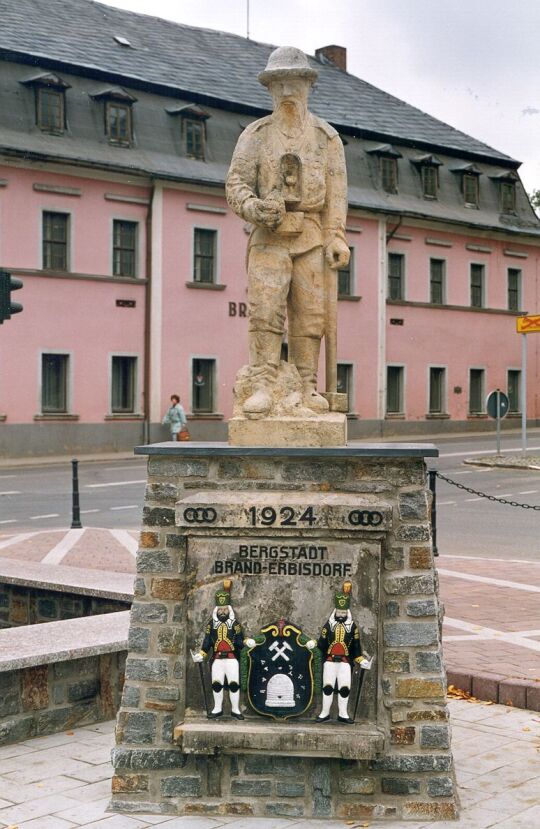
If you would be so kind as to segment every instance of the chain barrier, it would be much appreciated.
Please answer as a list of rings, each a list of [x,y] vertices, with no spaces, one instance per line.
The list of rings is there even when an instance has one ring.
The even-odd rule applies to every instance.
[[[466,486],[449,478],[437,471],[435,471],[436,477],[458,488],[476,496],[487,499],[487,500],[516,507],[540,511],[540,505],[533,505],[524,503],[520,503],[515,501],[502,498],[487,494]]]

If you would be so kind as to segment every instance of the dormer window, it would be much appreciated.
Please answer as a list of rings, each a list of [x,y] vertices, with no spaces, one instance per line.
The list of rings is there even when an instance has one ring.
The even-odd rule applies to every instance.
[[[438,195],[439,179],[438,168],[443,165],[436,156],[429,154],[410,159],[411,161],[418,169],[421,179],[423,196],[427,199],[437,199]]]
[[[379,158],[380,181],[383,190],[390,194],[394,194],[398,192],[398,172],[397,159],[402,157],[401,153],[393,148],[390,144],[384,144],[368,150],[366,152]]]
[[[465,205],[468,206],[478,207],[479,201],[479,180],[477,175],[465,173],[463,177],[462,185]]]
[[[92,99],[104,102],[104,115],[105,133],[110,143],[119,146],[130,147],[133,142],[133,105],[137,99],[121,87],[112,87],[91,95]]]
[[[479,208],[479,178],[482,173],[474,164],[465,164],[450,170],[455,174],[460,175],[461,179],[461,189],[463,196],[465,206],[471,208]]]
[[[505,172],[489,176],[497,183],[499,190],[499,204],[501,213],[506,214],[515,214],[516,210],[516,184],[519,179],[518,174],[512,170],[506,170]]]
[[[35,101],[36,123],[37,127],[44,132],[55,134],[60,134],[64,133],[66,123],[65,112],[65,91],[71,87],[58,76],[51,73],[39,75],[22,82],[25,86],[33,86],[35,93]]]
[[[183,106],[167,108],[167,113],[172,116],[179,116],[180,125],[179,128],[179,134],[182,154],[189,158],[200,160],[205,160],[206,126],[206,120],[211,116],[207,112],[197,105],[183,105]]]
[[[501,211],[502,213],[511,214],[515,213],[516,209],[516,187],[515,182],[507,181],[503,181],[500,185]]]
[[[111,142],[119,143],[130,144],[132,140],[132,116],[131,106],[115,101],[107,101],[106,106],[106,134]]]

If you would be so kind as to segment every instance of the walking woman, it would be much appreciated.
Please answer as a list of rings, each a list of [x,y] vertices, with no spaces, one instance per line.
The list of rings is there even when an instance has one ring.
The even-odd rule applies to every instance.
[[[174,394],[170,397],[171,404],[162,421],[163,424],[170,424],[171,440],[176,441],[189,440],[189,433],[187,427],[187,421],[186,416],[178,395]]]

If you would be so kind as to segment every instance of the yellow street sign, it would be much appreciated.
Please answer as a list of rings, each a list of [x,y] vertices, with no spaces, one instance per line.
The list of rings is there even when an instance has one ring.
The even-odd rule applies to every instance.
[[[522,334],[533,333],[540,333],[540,314],[536,315],[532,315],[517,317],[517,332]]]

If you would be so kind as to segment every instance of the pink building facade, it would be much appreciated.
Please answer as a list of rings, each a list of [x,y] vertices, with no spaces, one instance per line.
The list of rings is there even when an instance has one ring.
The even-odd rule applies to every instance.
[[[269,108],[252,77],[264,66],[269,49],[232,36],[180,26],[76,0],[52,0],[89,16],[102,7],[133,48],[96,34],[96,41],[77,45],[73,24],[65,22],[51,36],[50,54],[37,60],[30,33],[22,36],[15,16],[0,36],[3,73],[0,88],[0,268],[22,279],[25,288],[14,297],[25,309],[0,327],[0,442],[3,456],[118,450],[168,437],[161,421],[172,393],[180,394],[195,439],[225,439],[236,370],[247,361],[247,299],[244,257],[249,229],[227,208],[223,186],[229,159],[241,129]],[[313,109],[337,127],[344,141],[349,177],[350,209],[346,231],[353,254],[349,271],[340,274],[338,352],[340,388],[349,394],[349,436],[423,435],[494,427],[485,414],[485,395],[497,387],[509,393],[511,412],[506,424],[519,426],[522,375],[520,337],[516,332],[516,316],[540,311],[540,229],[517,174],[518,163],[427,116],[419,134],[417,110],[385,95],[385,125],[373,125],[365,114],[365,96],[379,93],[335,66],[312,59],[320,74]],[[226,55],[232,66],[236,49],[250,57],[243,97],[206,77],[200,68],[175,86],[173,50],[182,39],[211,59]],[[161,55],[169,81],[167,88],[152,65],[129,71],[124,63],[158,23],[171,40],[170,63],[165,42]],[[527,418],[532,425],[540,422],[540,335],[528,336]],[[358,118],[328,111],[326,89],[357,102]],[[71,56],[55,44],[55,36],[74,46]]]

